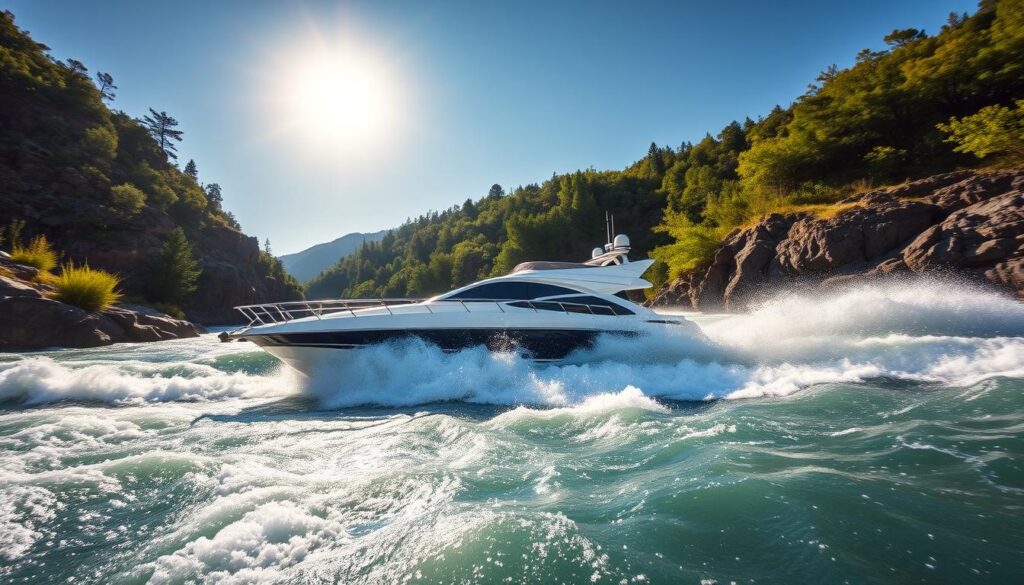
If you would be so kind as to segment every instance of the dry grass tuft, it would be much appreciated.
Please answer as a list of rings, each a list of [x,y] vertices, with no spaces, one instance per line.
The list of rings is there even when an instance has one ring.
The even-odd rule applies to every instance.
[[[58,256],[44,235],[39,235],[32,239],[28,246],[23,246],[19,244],[14,244],[10,255],[12,261],[21,264],[30,266],[36,268],[42,272],[48,273],[58,266]]]
[[[76,266],[70,262],[62,266],[60,274],[54,277],[50,283],[56,288],[51,297],[61,302],[76,306],[90,312],[97,312],[107,309],[121,298],[121,294],[116,290],[120,282],[118,277],[105,271],[91,269],[88,265]]]

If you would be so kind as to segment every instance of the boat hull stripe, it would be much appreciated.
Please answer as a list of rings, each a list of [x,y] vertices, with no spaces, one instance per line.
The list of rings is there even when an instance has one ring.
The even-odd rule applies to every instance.
[[[383,343],[418,338],[435,345],[446,351],[455,351],[471,347],[484,346],[493,351],[526,350],[533,358],[545,360],[563,358],[574,350],[591,347],[601,333],[624,336],[637,336],[635,331],[611,331],[576,329],[492,328],[453,329],[387,330],[334,331],[268,334],[264,335],[254,334],[241,336],[261,346],[290,346],[350,349]]]

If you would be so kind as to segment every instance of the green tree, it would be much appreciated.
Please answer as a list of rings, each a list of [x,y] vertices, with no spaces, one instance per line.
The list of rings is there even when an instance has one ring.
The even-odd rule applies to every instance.
[[[883,38],[884,42],[895,47],[901,47],[913,41],[921,39],[925,37],[924,31],[913,28],[899,29],[894,30]]]
[[[178,227],[169,234],[151,271],[148,284],[149,296],[151,300],[179,305],[183,303],[195,292],[201,271],[190,244],[182,228]]]
[[[209,183],[205,188],[208,205],[209,208],[214,211],[221,211],[223,202],[222,191],[220,185],[217,183]]]
[[[120,214],[129,218],[135,216],[144,207],[146,199],[144,193],[135,186],[129,183],[125,183],[111,188],[110,195],[111,203],[111,207]]]
[[[156,112],[153,108],[149,108],[151,115],[144,116],[142,123],[157,142],[161,150],[169,157],[173,159],[177,159],[175,141],[180,142],[182,139],[183,131],[177,130],[178,121],[165,112]]]
[[[89,72],[82,62],[72,58],[68,58],[65,62],[72,72],[79,75],[87,77]]]
[[[655,142],[652,141],[649,147],[647,158],[649,161],[650,167],[652,172],[659,177],[663,175],[665,171],[664,161],[662,159],[662,155],[661,151]]]
[[[114,84],[113,78],[109,73],[99,72],[96,75],[97,85],[101,98],[109,102],[112,102],[116,96],[114,92],[118,87]]]
[[[1024,99],[1017,100],[1013,108],[996,105],[984,107],[975,114],[961,118],[952,117],[947,123],[941,123],[936,126],[948,135],[947,142],[956,144],[955,151],[972,154],[979,158],[985,158],[995,155],[1007,155],[1024,160]]]
[[[183,172],[194,180],[198,180],[198,172],[196,163],[193,159],[189,159],[188,163],[185,166]]]

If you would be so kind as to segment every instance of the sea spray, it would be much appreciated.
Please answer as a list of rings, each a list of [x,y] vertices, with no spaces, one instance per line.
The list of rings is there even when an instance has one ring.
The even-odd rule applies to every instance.
[[[249,344],[217,344],[211,335],[198,342],[119,346],[118,350],[88,350],[7,357],[0,361],[0,402],[32,405],[69,401],[119,404],[168,401],[208,401],[228,398],[310,396],[327,409],[366,404],[405,406],[451,400],[500,405],[569,406],[601,394],[617,394],[631,386],[654,398],[682,400],[784,396],[813,385],[891,379],[921,384],[967,385],[996,376],[1018,377],[1024,364],[1024,305],[1004,296],[945,281],[917,281],[913,283],[864,285],[820,295],[784,294],[748,313],[726,316],[689,315],[696,324],[651,326],[645,335],[633,338],[601,336],[592,348],[576,352],[562,365],[539,365],[513,353],[495,353],[479,347],[449,354],[417,339],[353,351],[343,367],[329,367],[310,378],[296,374]]]

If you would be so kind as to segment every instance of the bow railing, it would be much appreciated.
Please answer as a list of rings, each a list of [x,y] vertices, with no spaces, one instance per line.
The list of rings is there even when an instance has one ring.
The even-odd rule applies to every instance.
[[[344,299],[284,302],[246,305],[234,307],[250,321],[246,327],[288,322],[298,319],[314,317],[319,320],[328,315],[345,312],[352,317],[379,315],[380,311],[369,312],[373,309],[382,309],[389,314],[395,314],[395,307],[405,307],[401,314],[419,312],[426,313],[447,312],[446,308],[456,304],[467,312],[472,312],[471,306],[487,303],[495,306],[502,312],[510,306],[538,311],[559,311],[567,313],[581,313],[599,315],[618,315],[610,303],[585,303],[562,301],[556,299],[542,300],[507,299],[439,299],[426,303],[423,299],[401,298],[384,299]]]

